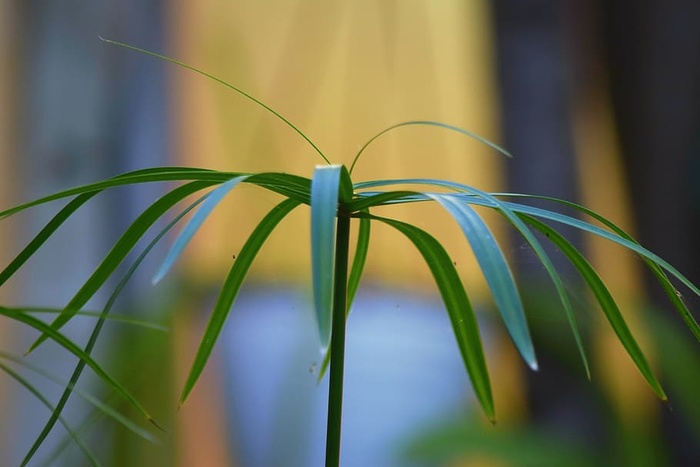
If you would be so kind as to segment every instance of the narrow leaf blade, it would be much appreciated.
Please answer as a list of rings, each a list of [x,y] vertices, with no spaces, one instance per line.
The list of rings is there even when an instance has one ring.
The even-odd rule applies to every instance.
[[[495,421],[495,410],[490,382],[477,320],[459,276],[447,253],[439,242],[425,231],[406,223],[391,219],[379,217],[372,217],[395,228],[406,236],[416,247],[421,254],[432,273],[449,315],[461,354],[471,380],[477,399],[488,418],[493,422]]]
[[[0,274],[0,286],[13,276],[26,262],[53,234],[68,218],[84,204],[100,192],[94,191],[92,192],[84,193],[78,196],[70,202],[53,217],[32,240],[14,259]]]
[[[430,195],[436,201],[448,211],[457,222],[468,240],[491,291],[492,295],[510,335],[524,360],[533,370],[537,370],[538,366],[525,314],[518,290],[512,273],[495,238],[481,217],[470,207],[453,196],[447,195]]]
[[[349,314],[362,276],[368,252],[371,222],[369,217],[361,217],[359,220],[360,225],[358,231],[357,245],[355,255],[348,280],[347,305],[346,316]],[[321,382],[327,370],[330,363],[331,352],[330,347],[325,354],[322,362],[319,368],[317,382]],[[369,214],[366,210],[364,214]]]
[[[146,232],[163,214],[177,203],[187,196],[211,185],[211,182],[197,181],[176,188],[159,199],[143,212],[131,225],[117,242],[93,273],[65,307],[65,311],[52,322],[51,326],[57,330],[67,323],[87,302],[107,280],[136,244]],[[28,353],[45,341],[47,337],[42,334],[30,348]]]
[[[110,313],[113,306],[128,282],[145,258],[154,247],[176,223],[205,199],[206,195],[191,204],[163,228],[142,252],[124,275],[109,298],[99,317],[85,347],[84,352],[89,356],[97,342],[103,326]],[[49,419],[45,424],[41,432],[37,437],[26,458],[28,460],[30,459],[54,427],[56,422],[66,405],[87,363],[81,359],[76,365],[69,382],[54,409]]]
[[[544,223],[531,216],[521,215],[522,219],[546,235],[569,259],[579,272],[591,289],[619,340],[653,391],[663,400],[667,399],[666,395],[639,346],[628,327],[614,299],[603,281],[592,266],[576,248],[557,231]]]
[[[0,369],[14,379],[50,410],[53,410],[54,408],[50,401],[26,379],[6,365],[0,363]],[[62,416],[58,419],[70,436],[83,452],[89,460],[91,465],[96,466],[100,465],[98,460],[88,447],[84,443],[82,439],[77,434],[66,421]],[[25,457],[20,466],[26,466],[30,458]],[[33,451],[29,453],[33,455]]]
[[[408,184],[431,185],[458,191],[451,196],[459,197],[463,202],[488,207],[496,210],[506,218],[520,233],[532,248],[550,277],[554,285],[568,320],[582,360],[587,375],[590,379],[590,368],[573,310],[562,280],[553,264],[537,239],[523,222],[514,212],[518,211],[512,207],[510,203],[502,201],[490,194],[470,186],[450,181],[418,178],[418,179],[381,180],[357,183],[355,187],[365,188],[398,184]],[[418,194],[410,198],[416,200],[421,198],[430,199],[427,194]]]
[[[156,427],[162,429],[132,394],[119,383],[108,373],[93,359],[83,351],[72,341],[42,321],[24,313],[19,313],[13,310],[0,306],[0,314],[14,320],[21,322],[30,326],[46,335],[62,347],[87,364],[93,371],[98,376],[110,387],[123,398],[139,413]]]
[[[298,200],[288,199],[278,205],[264,217],[248,238],[238,255],[224,283],[205,331],[183,389],[180,399],[180,405],[184,404],[199,378],[208,360],[242,284],[253,261],[266,239],[284,217],[300,204]]]
[[[221,172],[204,169],[181,167],[160,167],[156,168],[143,169],[126,173],[101,181],[72,188],[45,196],[0,212],[0,218],[7,217],[32,207],[81,194],[99,191],[120,186],[159,182],[176,181],[207,181],[213,184],[222,183],[236,176],[246,174],[230,172]]]
[[[311,247],[312,275],[314,306],[322,351],[324,354],[330,342],[332,321],[332,305],[334,285],[336,219],[338,207],[340,177],[342,166],[338,165],[317,166],[313,176],[311,188]]]
[[[361,279],[368,254],[369,246],[371,222],[369,218],[364,217],[359,219],[359,226],[356,250],[348,280],[348,306],[347,313],[349,313]]]
[[[395,124],[383,130],[371,138],[360,148],[353,161],[350,168],[350,173],[352,173],[357,162],[366,148],[381,136],[389,132],[402,127],[411,126],[431,126],[440,128],[455,132],[460,133],[494,149],[507,157],[512,157],[510,153],[501,147],[485,138],[484,138],[473,132],[456,126],[437,121],[419,120],[414,121],[408,121]]]
[[[647,265],[663,289],[667,296],[689,328],[697,341],[700,341],[700,327],[685,303],[680,293],[670,281],[667,275],[658,263],[648,257],[640,255],[642,259]],[[605,217],[583,206],[564,200],[543,196],[504,193],[497,196],[523,197],[537,199],[541,199],[561,204],[575,209],[592,217],[606,226],[622,238],[639,245],[635,239],[621,228]]]
[[[161,266],[153,278],[151,282],[155,285],[166,275],[181,255],[187,245],[211,213],[227,194],[241,182],[247,178],[247,176],[240,176],[232,179],[227,182],[220,185],[210,193],[192,218],[186,225],[173,244]]]

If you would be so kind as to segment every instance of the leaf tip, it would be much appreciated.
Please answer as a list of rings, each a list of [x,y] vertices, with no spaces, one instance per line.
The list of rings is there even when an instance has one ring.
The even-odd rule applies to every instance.
[[[155,427],[159,430],[164,433],[167,433],[167,430],[161,426],[160,425],[155,419],[149,416],[148,419],[149,422]]]
[[[151,285],[154,286],[156,286],[163,278],[165,275],[165,273],[161,270],[160,270],[152,277],[151,281]]]
[[[664,394],[664,395],[661,400],[664,406],[668,412],[673,412],[673,406]]]
[[[325,360],[325,356],[327,355],[329,348],[329,341],[330,339],[323,334],[322,332],[320,337],[321,343],[320,350],[320,354]]]
[[[43,341],[41,338],[39,338],[29,347],[23,355],[25,357],[27,356],[37,348]]]

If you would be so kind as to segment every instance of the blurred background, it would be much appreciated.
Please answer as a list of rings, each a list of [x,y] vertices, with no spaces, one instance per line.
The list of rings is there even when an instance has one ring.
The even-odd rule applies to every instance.
[[[614,221],[698,284],[700,280],[700,39],[699,2],[546,0],[335,1],[301,0],[22,2],[0,0],[0,202],[3,209],[48,193],[144,167],[182,165],[234,171],[282,171],[308,176],[322,160],[301,138],[273,116],[225,87],[180,67],[100,41],[98,35],[168,55],[231,82],[273,107],[307,134],[333,162],[349,164],[362,144],[389,125],[408,120],[436,120],[465,128],[504,146],[516,157],[508,159],[474,140],[435,128],[403,128],[372,144],[354,171],[354,181],[406,177],[446,178],[492,191],[510,191],[558,197],[584,204]],[[551,254],[567,280],[592,361],[592,381],[588,381],[563,314],[543,270],[525,244],[494,217],[487,217],[514,267],[525,298],[541,371],[527,372],[498,321],[480,273],[458,228],[439,209],[413,206],[392,208],[391,214],[435,233],[453,255],[482,320],[499,420],[494,429],[472,403],[469,384],[447,319],[427,269],[407,241],[379,227],[374,229],[366,273],[349,323],[342,465],[534,465],[700,465],[700,354],[697,344],[633,254],[568,230],[564,232],[587,253],[610,287],[670,397],[665,406],[649,390],[562,254]],[[265,466],[322,465],[327,386],[316,384],[320,356],[310,313],[309,215],[301,209],[283,222],[264,247],[233,310],[214,357],[188,403],[177,411],[177,398],[220,284],[248,234],[280,198],[257,188],[240,187],[207,222],[172,276],[155,288],[149,283],[168,246],[157,246],[121,296],[115,313],[163,326],[169,331],[110,322],[95,355],[133,389],[167,429],[159,445],[142,441],[74,396],[65,417],[107,465]],[[156,185],[114,191],[92,199],[0,293],[3,303],[60,307],[68,302],[133,219],[169,187]],[[51,412],[5,372],[0,378],[0,465],[18,465]],[[5,220],[0,235],[0,257],[6,265],[61,207],[53,203]],[[55,403],[62,388],[7,359],[23,353],[36,334],[5,319],[0,322],[1,361],[24,375]],[[87,462],[58,426],[36,456],[36,465],[81,465]],[[47,344],[27,360],[67,380],[75,362]],[[96,321],[76,318],[65,332],[84,343]],[[87,374],[78,386],[112,404],[116,399]],[[115,279],[86,308],[100,310],[116,285]],[[687,296],[688,305],[698,317],[699,299]]]

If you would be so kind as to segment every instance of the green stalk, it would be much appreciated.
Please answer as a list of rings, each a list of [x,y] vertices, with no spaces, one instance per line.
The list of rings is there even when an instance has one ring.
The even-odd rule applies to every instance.
[[[340,462],[341,423],[342,413],[345,339],[346,325],[346,311],[348,268],[350,217],[339,209],[336,236],[333,309],[332,332],[329,352],[331,352],[327,429],[326,450],[326,467],[338,467]]]

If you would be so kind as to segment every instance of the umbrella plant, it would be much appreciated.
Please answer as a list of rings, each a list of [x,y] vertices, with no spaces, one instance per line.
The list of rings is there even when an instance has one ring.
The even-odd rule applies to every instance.
[[[415,246],[430,270],[445,307],[478,403],[487,417],[495,422],[495,407],[477,319],[463,283],[448,252],[429,232],[409,223],[374,213],[377,207],[397,204],[432,203],[448,212],[461,229],[476,258],[507,331],[527,366],[536,371],[538,364],[516,280],[495,237],[475,207],[491,209],[506,219],[531,247],[553,283],[587,374],[590,367],[564,283],[539,239],[551,242],[568,258],[588,286],[612,328],[652,391],[664,401],[667,397],[607,287],[583,254],[556,229],[565,225],[606,239],[640,255],[698,341],[700,328],[670,278],[700,296],[700,289],[666,261],[643,247],[611,221],[584,207],[564,200],[514,193],[489,193],[459,182],[421,178],[354,181],[351,174],[365,149],[384,134],[401,127],[427,124],[475,138],[508,156],[505,150],[463,129],[435,121],[410,121],[391,126],[371,138],[359,151],[349,168],[331,163],[330,159],[300,130],[272,108],[238,88],[204,72],[167,57],[111,41],[106,41],[172,62],[213,79],[267,110],[297,133],[316,151],[325,164],[317,166],[311,179],[287,173],[238,173],[186,167],[146,168],[57,193],[0,212],[2,219],[41,204],[59,200],[69,200],[0,274],[0,285],[8,281],[75,212],[99,193],[120,186],[161,182],[178,182],[177,186],[155,201],[128,227],[100,264],[49,325],[33,316],[36,309],[0,307],[0,314],[36,329],[41,334],[28,351],[50,339],[80,359],[57,406],[53,406],[28,382],[4,364],[0,368],[31,391],[53,410],[50,418],[23,461],[28,463],[57,421],[64,423],[61,413],[86,365],[150,422],[158,425],[136,398],[90,356],[103,325],[123,287],[156,243],[188,213],[195,212],[177,237],[153,281],[158,282],[168,272],[203,222],[231,190],[244,183],[282,195],[283,200],[264,216],[236,256],[218,296],[180,396],[180,404],[184,403],[196,384],[210,356],[249,269],[268,236],[291,211],[307,206],[311,211],[311,252],[313,300],[320,347],[325,356],[318,378],[323,378],[327,369],[330,377],[326,448],[326,466],[338,466],[340,457],[341,422],[345,329],[346,320],[361,279],[374,223],[384,224],[400,232]],[[88,343],[83,349],[61,333],[61,328],[78,314],[112,275],[159,219],[170,215],[172,210],[177,213],[132,263],[103,308]],[[528,199],[539,199],[577,211],[591,222],[524,203]],[[152,436],[103,404],[94,401],[99,409],[145,438]],[[350,228],[357,228],[357,239],[352,260],[350,254]],[[70,433],[92,462],[97,461],[77,435]],[[198,198],[181,209],[178,204],[199,194]]]

